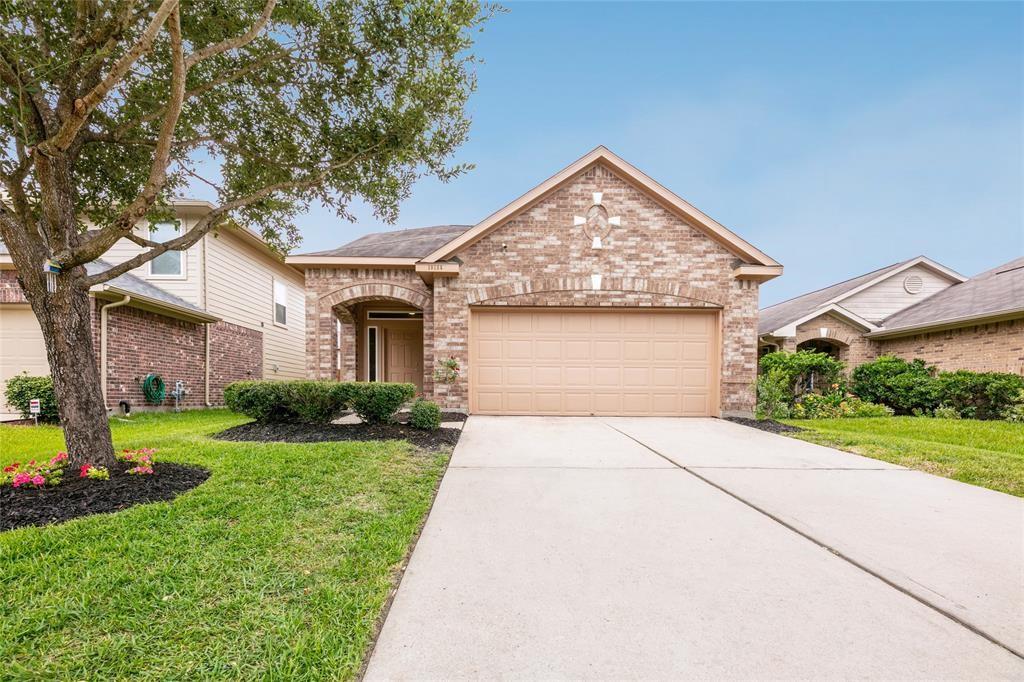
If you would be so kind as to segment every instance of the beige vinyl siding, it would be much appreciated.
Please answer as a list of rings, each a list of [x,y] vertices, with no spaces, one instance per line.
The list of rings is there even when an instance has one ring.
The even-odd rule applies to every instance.
[[[839,302],[842,307],[868,320],[877,322],[946,288],[952,284],[951,280],[919,264],[909,269],[898,273],[850,297]],[[910,294],[904,288],[904,280],[911,275],[918,275],[922,281],[921,291],[916,294]]]
[[[148,263],[132,270],[131,273],[152,283],[162,289],[198,306],[203,307],[203,268],[201,243],[198,243],[184,252],[184,277],[172,277],[150,276]],[[101,259],[115,265],[125,261],[143,251],[143,247],[126,239],[120,239]],[[149,238],[149,227],[147,222],[136,227],[136,233],[145,238]],[[181,220],[183,230],[189,230],[195,223],[195,219],[185,218]]]
[[[262,331],[264,375],[265,379],[292,379],[305,377],[305,315],[304,280],[300,273],[273,258],[227,230],[206,236],[207,280],[206,310],[227,322]],[[274,277],[287,285],[287,325],[275,325],[273,285]]]

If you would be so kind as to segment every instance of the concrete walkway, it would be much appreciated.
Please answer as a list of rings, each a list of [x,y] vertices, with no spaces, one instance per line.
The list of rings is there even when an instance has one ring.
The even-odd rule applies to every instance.
[[[540,678],[840,678],[1019,679],[1023,678],[1024,610],[1024,503],[1016,498],[718,420],[474,417],[470,418],[369,663],[367,679]]]

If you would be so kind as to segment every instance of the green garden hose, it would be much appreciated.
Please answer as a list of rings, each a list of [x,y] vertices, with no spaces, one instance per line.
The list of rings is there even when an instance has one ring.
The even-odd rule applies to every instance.
[[[166,394],[166,388],[163,379],[157,374],[150,373],[143,379],[142,386],[143,393],[146,399],[151,403],[159,405],[164,401]]]

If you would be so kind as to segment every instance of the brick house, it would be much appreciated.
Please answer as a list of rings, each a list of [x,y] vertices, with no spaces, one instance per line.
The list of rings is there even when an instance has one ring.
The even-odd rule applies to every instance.
[[[760,351],[812,349],[828,352],[852,367],[885,354],[909,359],[920,358],[942,370],[998,371],[1024,374],[1024,258],[1015,259],[969,279],[923,256],[886,267],[762,309],[759,326]]]
[[[597,415],[693,415],[750,414],[754,401],[759,283],[782,274],[782,265],[601,146],[475,225],[449,225],[368,235],[336,249],[287,257],[287,263],[305,270],[307,374],[312,378],[409,381],[446,407],[484,414]],[[459,370],[443,376],[446,361]]]
[[[91,289],[94,346],[107,408],[114,411],[125,401],[134,409],[153,409],[143,395],[141,381],[150,372],[162,376],[169,391],[181,380],[186,391],[181,405],[191,407],[223,404],[223,386],[235,380],[251,378],[285,379],[305,376],[305,317],[302,272],[292,267],[255,234],[238,226],[228,226],[206,236],[186,251],[166,253],[139,268]],[[0,420],[17,418],[17,413],[2,399],[5,380],[16,374],[44,375],[50,372],[40,328],[20,288],[11,258],[0,242]],[[186,229],[212,207],[203,201],[179,200],[173,203],[177,221],[153,225],[141,224],[135,229],[146,238],[167,239],[177,230]],[[128,240],[121,240],[99,261],[89,264],[90,272],[101,271],[138,253],[143,248]],[[162,407],[174,404],[168,397]]]

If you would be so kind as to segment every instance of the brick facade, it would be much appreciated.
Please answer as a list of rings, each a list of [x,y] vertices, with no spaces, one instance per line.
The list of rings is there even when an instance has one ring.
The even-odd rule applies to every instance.
[[[187,393],[182,403],[183,407],[202,407],[205,402],[205,330],[203,324],[183,321],[129,306],[122,306],[109,310],[107,324],[107,408],[116,408],[121,400],[128,400],[135,409],[155,407],[145,400],[140,382],[149,373],[159,374],[164,380],[168,394],[163,406],[174,405],[170,394],[177,380],[184,380]],[[97,300],[93,318],[95,353],[100,355],[100,310],[107,303]]]
[[[784,340],[781,345],[783,350],[795,351],[800,343],[814,339],[823,339],[835,342],[839,349],[839,358],[849,369],[879,357],[878,343],[863,336],[863,330],[834,315],[826,313],[797,326],[797,335]],[[826,330],[823,336],[822,329]]]
[[[894,355],[907,359],[920,358],[944,371],[963,369],[978,371],[992,371],[1024,374],[1024,318],[889,339],[882,339],[877,342],[881,355]]]
[[[17,270],[0,270],[0,304],[23,303],[27,303],[24,293],[17,281]]]
[[[753,386],[756,370],[758,284],[733,278],[733,270],[740,260],[716,241],[691,226],[605,166],[595,164],[459,253],[460,269],[458,277],[436,279],[429,288],[412,269],[311,268],[306,271],[307,303],[307,357],[310,377],[354,378],[356,328],[345,317],[346,306],[381,295],[387,285],[396,286],[394,300],[402,300],[424,310],[424,392],[448,408],[468,409],[468,329],[471,306],[556,306],[713,307],[722,309],[721,408],[723,413],[749,413],[753,407]],[[603,192],[603,204],[610,215],[621,217],[621,226],[613,226],[601,249],[595,249],[581,227],[574,226],[574,216],[587,213],[594,193]],[[457,358],[464,370],[458,383],[432,386],[432,370],[449,355]],[[342,372],[335,370],[336,320],[342,320]],[[595,289],[591,275],[601,275],[601,285]]]
[[[212,405],[223,405],[223,388],[234,381],[259,379],[263,378],[263,335],[260,331],[221,321],[207,326],[210,337],[209,361],[210,365],[210,401]]]

